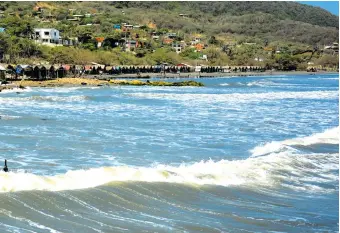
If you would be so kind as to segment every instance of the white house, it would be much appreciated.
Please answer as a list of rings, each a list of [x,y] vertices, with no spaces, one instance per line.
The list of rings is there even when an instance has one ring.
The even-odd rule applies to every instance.
[[[182,52],[182,45],[177,43],[172,43],[172,47],[176,52],[178,54]]]
[[[51,28],[36,28],[35,30],[34,28],[35,40],[36,42],[42,44],[51,45],[55,45],[60,44],[60,33],[57,29]]]

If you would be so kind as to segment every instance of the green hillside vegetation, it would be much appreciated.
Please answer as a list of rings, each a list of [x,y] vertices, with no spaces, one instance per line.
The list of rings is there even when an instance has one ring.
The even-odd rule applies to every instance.
[[[88,64],[92,62],[110,65],[153,65],[166,62],[170,64],[187,63],[193,65],[200,64],[224,66],[259,66],[286,70],[293,69],[307,69],[308,63],[325,66],[337,66],[338,62],[337,50],[323,50],[324,46],[338,42],[338,17],[322,9],[292,2],[113,2],[0,2],[0,26],[6,29],[4,33],[0,33],[0,54],[8,55],[7,63],[35,63],[43,61],[47,61],[53,64]],[[48,47],[36,44],[31,36],[34,28],[57,28],[64,39],[78,38],[79,43],[75,46]],[[184,42],[189,45],[194,38],[198,37],[205,48],[200,51],[193,47],[187,46],[178,54],[171,48],[171,44],[163,44],[162,40],[168,32],[177,33],[173,43]],[[125,37],[139,41],[142,46],[127,52],[121,47]],[[121,30],[114,30],[113,25],[124,23],[141,26],[126,33]],[[95,37],[104,37],[105,41],[99,49]],[[90,17],[82,17],[78,20],[70,21],[76,15],[90,14]],[[147,27],[150,22],[156,24],[156,28]],[[152,35],[160,35],[160,40],[152,39]],[[120,44],[117,48],[113,43],[118,41]],[[202,60],[202,55],[206,55],[208,60]],[[36,7],[40,7],[42,11],[37,11]]]

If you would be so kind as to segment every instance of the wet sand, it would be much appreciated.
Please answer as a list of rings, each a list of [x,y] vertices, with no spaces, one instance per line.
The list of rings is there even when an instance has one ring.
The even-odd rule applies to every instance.
[[[330,73],[338,73],[336,72],[327,72],[323,71],[319,72],[294,71],[293,71],[267,71],[263,72],[237,72],[225,73],[221,72],[209,73],[201,73],[197,72],[183,73],[141,73],[140,75],[134,74],[129,74],[109,75],[105,74],[101,75],[87,75],[83,77],[92,78],[105,79],[109,77],[112,78],[168,78],[209,78],[220,77],[243,76],[252,76],[275,75],[312,75]]]
[[[139,75],[135,74],[125,74],[113,75],[109,74],[97,75],[86,75],[79,78],[68,77],[51,80],[38,81],[28,80],[13,81],[6,85],[0,85],[0,93],[2,90],[27,87],[52,87],[73,86],[77,86],[86,85],[91,86],[114,85],[137,85],[133,80],[127,82],[123,80],[116,80],[119,79],[138,79],[161,78],[177,78],[175,79],[197,78],[234,77],[255,76],[278,75],[315,75],[329,73],[339,74],[336,72],[324,72],[326,71],[318,72],[294,71],[287,72],[281,71],[268,71],[264,72],[248,72],[226,73],[217,72],[215,73],[200,73],[196,72],[186,73],[144,73]]]

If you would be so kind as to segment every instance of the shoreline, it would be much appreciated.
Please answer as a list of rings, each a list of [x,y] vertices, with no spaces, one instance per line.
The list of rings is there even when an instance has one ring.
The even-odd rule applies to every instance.
[[[92,87],[97,86],[122,86],[126,85],[135,86],[204,86],[204,84],[196,81],[189,80],[177,82],[153,81],[143,81],[135,79],[133,80],[127,80],[121,79],[119,80],[110,78],[108,79],[102,80],[94,78],[82,77],[84,78],[62,78],[50,80],[28,80],[14,81],[11,83],[4,86],[0,86],[0,91],[5,90],[24,89],[27,87],[73,87],[84,86],[84,87],[88,86]]]
[[[86,78],[93,79],[91,78],[104,79],[109,78],[114,79],[118,79],[123,78],[130,79],[134,78],[135,79],[161,78],[169,79],[172,78],[184,79],[189,78],[213,78],[234,77],[257,76],[280,75],[306,75],[329,74],[338,74],[338,72],[332,72],[324,71],[318,72],[296,71],[267,71],[263,72],[239,72],[235,73],[231,72],[231,73],[218,72],[214,73],[201,73],[197,72],[181,73],[165,73],[165,75],[162,73],[143,73],[139,75],[137,74],[125,74],[113,75],[109,74],[95,75],[86,75],[81,77]]]
[[[150,79],[154,78],[165,79],[180,79],[184,80],[176,83],[186,83],[185,79],[198,78],[196,79],[205,78],[221,78],[240,77],[263,76],[288,75],[307,75],[330,74],[340,74],[336,72],[319,72],[293,71],[267,71],[265,72],[249,72],[227,73],[205,73],[201,74],[197,72],[185,73],[178,74],[172,73],[166,73],[165,75],[158,73],[143,73],[143,75],[131,74],[110,75],[106,74],[100,75],[85,75],[81,77],[68,77],[50,80],[45,80],[41,81],[35,80],[25,80],[9,81],[10,84],[0,85],[0,92],[4,90],[25,89],[25,87],[64,87],[87,86],[100,86],[123,85],[132,85],[139,86],[143,85],[156,86],[169,86],[169,83],[165,82],[150,81],[144,82],[137,79]],[[135,79],[133,80],[123,80],[125,79]],[[182,85],[173,85],[177,87]],[[185,86],[191,86],[190,84]],[[193,86],[197,86],[195,83]]]

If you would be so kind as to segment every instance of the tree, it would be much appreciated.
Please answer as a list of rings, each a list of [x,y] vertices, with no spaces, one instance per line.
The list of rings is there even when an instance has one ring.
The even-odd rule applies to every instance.
[[[292,56],[287,54],[282,54],[284,55],[277,55],[275,58],[276,61],[278,65],[278,69],[283,70],[296,70],[298,65],[297,59],[296,58]]]
[[[28,20],[24,20],[19,17],[13,16],[7,16],[9,17],[2,18],[0,21],[0,27],[2,27],[6,28],[6,32],[9,34],[14,35],[19,37],[19,36],[23,37],[27,37],[32,31],[33,26],[32,26],[30,21]]]
[[[199,59],[200,57],[200,53],[195,52],[195,49],[193,48],[186,48],[185,50],[180,53],[180,56],[189,58],[190,59]]]
[[[174,52],[168,49],[164,48],[158,48],[160,49],[155,49],[157,50],[153,53],[151,55],[152,60],[157,64],[166,63],[172,64],[176,64],[179,63],[180,59],[178,55]]]
[[[337,67],[338,69],[339,65],[339,59],[338,55],[336,56],[331,55],[327,54],[325,54],[325,55],[321,57],[321,58],[316,61],[317,64],[322,66],[323,68],[326,67],[333,67],[331,68]]]
[[[72,55],[74,51],[69,51],[70,48],[58,47],[56,47],[51,49],[51,53],[50,62],[53,64],[63,64],[74,63],[74,59]]]

